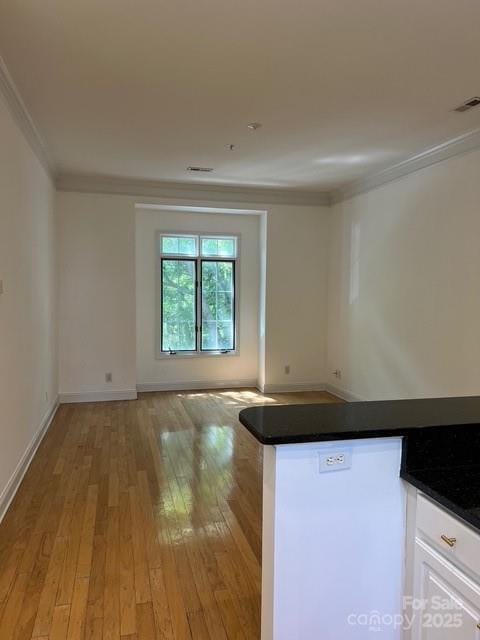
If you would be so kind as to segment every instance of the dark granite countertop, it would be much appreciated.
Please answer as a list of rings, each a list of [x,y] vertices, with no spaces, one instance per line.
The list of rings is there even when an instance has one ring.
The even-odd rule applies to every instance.
[[[480,531],[480,425],[457,425],[427,428],[412,432],[405,437],[403,443],[401,473],[402,478]]]
[[[467,397],[382,401],[253,407],[240,411],[240,422],[263,444],[280,444],[407,435],[411,430],[428,427],[473,424],[480,424],[480,396]]]
[[[458,467],[441,467],[430,469],[420,469],[412,470],[402,469],[401,474],[402,478],[480,531],[480,464],[472,466]]]
[[[404,437],[401,471],[402,478],[480,531],[480,397],[454,397],[429,399],[256,407],[245,409],[240,412],[240,421],[261,443],[271,445],[380,437],[400,436]]]

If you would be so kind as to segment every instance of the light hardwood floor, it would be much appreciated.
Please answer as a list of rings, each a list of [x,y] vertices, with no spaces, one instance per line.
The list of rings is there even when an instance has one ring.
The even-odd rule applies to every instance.
[[[237,420],[242,407],[267,403],[278,404],[338,401],[322,392],[264,396],[251,389],[230,391],[174,392],[141,395],[138,401],[61,406],[0,528],[0,639],[87,640],[185,640],[257,640],[260,636],[261,530],[262,448]]]

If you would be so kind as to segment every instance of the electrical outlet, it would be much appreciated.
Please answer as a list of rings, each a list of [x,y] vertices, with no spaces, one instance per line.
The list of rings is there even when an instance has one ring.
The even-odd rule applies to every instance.
[[[343,378],[342,377],[342,373],[340,369],[335,369],[337,370],[333,371],[333,375],[339,379]]]
[[[107,372],[105,375],[105,380],[107,383],[111,383],[113,378],[111,372]]]
[[[319,453],[319,472],[326,472],[343,470],[351,468],[352,464],[352,454],[350,449],[341,448],[343,449],[331,449],[327,451]]]
[[[290,373],[290,365],[285,365],[284,369],[284,373],[287,375],[291,374]]]

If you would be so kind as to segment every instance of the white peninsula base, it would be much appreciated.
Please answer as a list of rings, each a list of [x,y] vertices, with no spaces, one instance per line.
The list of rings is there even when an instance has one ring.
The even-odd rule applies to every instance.
[[[371,640],[375,637],[391,640],[400,640],[402,631],[393,621],[402,611],[405,551],[406,493],[404,482],[399,478],[402,439],[395,437],[271,446],[264,446],[262,621],[262,640]],[[374,630],[377,614],[383,616],[383,624]],[[321,467],[334,470],[320,471]],[[392,624],[387,623],[391,614]]]

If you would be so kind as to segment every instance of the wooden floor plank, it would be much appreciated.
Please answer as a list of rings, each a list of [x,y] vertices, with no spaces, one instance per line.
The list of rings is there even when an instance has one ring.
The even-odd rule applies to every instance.
[[[90,577],[93,552],[94,539],[98,494],[98,485],[89,485],[87,492],[86,505],[80,541],[80,545],[77,566],[76,577]]]
[[[88,596],[89,578],[77,578],[74,583],[74,587],[67,634],[68,640],[83,640],[85,627]]]
[[[319,392],[265,396],[252,389],[141,394],[138,401],[61,405],[0,527],[0,640],[258,640],[260,632],[262,446],[237,422],[240,409],[261,404],[333,402],[335,397]]]
[[[103,636],[104,640],[117,640],[120,636],[120,591],[119,536],[119,511],[117,507],[110,507],[109,513],[106,543],[105,578],[104,603],[103,630]]]
[[[233,603],[233,599],[228,589],[226,589],[215,592],[215,597],[217,601],[221,615],[228,633],[229,640],[249,640],[248,636],[246,635],[247,631],[242,625],[236,611]]]
[[[85,640],[103,640],[103,631],[104,621],[103,617],[97,617],[97,611],[94,605],[87,604],[86,620],[85,625]]]
[[[65,559],[67,547],[67,539],[59,536],[55,541],[46,578],[43,587],[33,632],[33,636],[48,636],[50,632],[61,572]]]
[[[119,553],[120,569],[120,635],[125,636],[133,635],[137,632],[136,617],[135,580],[133,547],[132,542],[132,523],[129,493],[123,492],[120,497],[119,501],[120,507],[120,543]]]
[[[137,604],[136,607],[136,612],[138,628],[137,636],[138,640],[153,640],[156,636],[154,615],[153,611],[152,602]]]
[[[49,567],[52,553],[55,541],[51,532],[46,532],[41,535],[40,543],[36,548],[35,558],[32,567],[31,573],[28,574],[28,582],[26,591],[19,618],[17,622],[13,636],[14,640],[29,640],[32,636],[33,628],[39,609],[40,601]]]
[[[153,569],[150,573],[150,577],[153,602],[153,608],[155,620],[156,632],[157,637],[161,640],[174,640],[174,634],[172,626],[172,620],[168,604],[168,600],[162,569]]]
[[[52,624],[50,631],[50,640],[67,640],[68,627],[70,616],[70,605],[59,605],[54,608]]]
[[[195,640],[212,640],[216,636],[211,636],[207,628],[204,612],[200,610],[188,614],[188,618],[192,637]]]
[[[140,497],[140,493],[137,487],[130,487],[129,490],[131,517],[132,515],[132,535],[134,562],[134,572],[136,603],[139,604],[152,601],[151,595],[145,536],[145,528],[142,510],[139,503]]]
[[[20,616],[21,609],[28,583],[28,575],[24,574],[18,574],[15,579],[8,599],[3,610],[2,617],[0,623],[0,639],[11,638],[16,625],[17,621]]]

